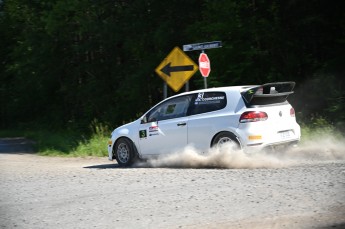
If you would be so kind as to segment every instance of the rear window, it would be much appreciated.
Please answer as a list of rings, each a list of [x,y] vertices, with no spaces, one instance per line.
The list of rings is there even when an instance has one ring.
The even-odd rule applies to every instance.
[[[226,107],[227,102],[226,95],[224,92],[202,92],[195,94],[193,98],[190,106],[189,115],[192,115],[204,113],[220,110]]]

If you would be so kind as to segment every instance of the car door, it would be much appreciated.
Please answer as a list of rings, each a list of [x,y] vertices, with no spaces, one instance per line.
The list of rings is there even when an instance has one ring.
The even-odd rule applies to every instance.
[[[181,96],[170,99],[158,105],[145,115],[142,122],[139,127],[139,139],[140,153],[143,155],[154,155],[171,153],[183,148],[187,145],[187,139],[188,117],[186,117],[187,111],[190,101],[191,96],[185,95],[186,96]]]
[[[205,152],[209,149],[213,136],[220,131],[225,129],[230,122],[228,116],[221,115],[218,111],[226,107],[227,101],[226,94],[223,92],[219,92],[201,92],[196,95],[191,99],[191,103],[189,112],[188,131],[188,143],[194,146],[198,150]]]

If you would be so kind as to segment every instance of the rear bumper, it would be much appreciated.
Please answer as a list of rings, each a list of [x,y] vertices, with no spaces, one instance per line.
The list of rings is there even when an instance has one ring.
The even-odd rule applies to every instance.
[[[276,151],[280,149],[285,149],[289,147],[294,147],[298,145],[299,141],[300,140],[293,140],[291,141],[283,142],[274,144],[266,145],[267,146],[263,147],[263,150],[267,151],[276,150]]]
[[[244,147],[244,149],[245,151],[251,153],[249,152],[266,151],[275,151],[284,150],[288,148],[297,146],[299,142],[299,140],[289,140],[291,141],[278,142],[270,144],[262,144],[248,145]]]
[[[248,124],[241,125],[237,130],[237,133],[241,136],[239,136],[241,144],[244,149],[253,149],[257,150],[268,149],[283,147],[291,145],[296,145],[300,140],[301,135],[300,130],[300,126],[296,123],[291,123],[282,128],[277,129],[273,127],[268,129],[267,126],[258,124],[258,123],[254,125]]]

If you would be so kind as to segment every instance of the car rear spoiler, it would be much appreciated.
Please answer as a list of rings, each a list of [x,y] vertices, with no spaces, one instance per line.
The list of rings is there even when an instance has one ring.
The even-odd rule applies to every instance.
[[[286,101],[286,100],[289,95],[294,93],[293,91],[294,85],[295,87],[295,82],[277,82],[273,83],[268,83],[263,85],[246,88],[246,90],[242,92],[241,93],[246,103],[250,105],[263,105],[273,103],[280,103]]]

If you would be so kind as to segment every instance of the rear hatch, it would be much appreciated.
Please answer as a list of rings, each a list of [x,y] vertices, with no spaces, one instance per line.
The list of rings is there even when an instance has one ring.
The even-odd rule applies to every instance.
[[[293,82],[279,82],[275,83],[270,83],[262,85],[245,88],[241,93],[248,111],[262,112],[267,114],[267,118],[265,118],[265,114],[260,116],[258,120],[253,119],[248,121],[241,122],[240,128],[249,128],[249,131],[256,135],[262,136],[261,141],[266,144],[278,144],[282,142],[292,141],[300,138],[300,130],[298,124],[296,123],[295,112],[292,106],[287,101],[288,96],[293,93],[293,89],[296,84]]]

